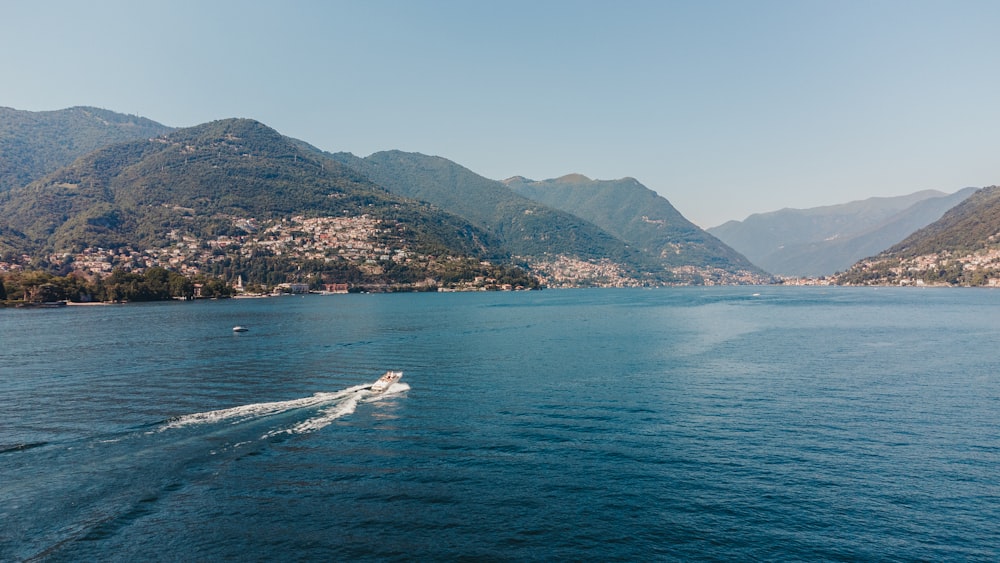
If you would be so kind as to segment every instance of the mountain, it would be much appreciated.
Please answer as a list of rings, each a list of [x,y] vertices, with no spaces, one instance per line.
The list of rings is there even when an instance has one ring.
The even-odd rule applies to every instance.
[[[1000,186],[990,186],[976,191],[963,201],[945,213],[940,219],[917,231],[882,253],[858,262],[837,278],[838,283],[853,285],[944,285],[993,286],[1000,285]]]
[[[733,249],[687,220],[668,201],[633,178],[607,181],[592,180],[580,174],[571,174],[559,178],[542,181],[534,181],[518,176],[504,180],[505,184],[515,192],[533,200],[573,214],[589,221],[655,259],[665,268],[677,275],[692,274],[705,279],[729,283],[749,282],[756,283],[766,281],[766,274]]]
[[[75,107],[56,111],[34,112],[0,107],[0,193],[26,184],[71,163],[77,158],[107,145],[137,139],[146,139],[168,133],[171,128],[141,117],[126,115],[92,107]]]
[[[742,222],[732,221],[707,230],[740,252],[755,264],[775,274],[789,276],[826,276],[845,269],[862,257],[869,256],[893,245],[911,233],[929,224],[974,192],[975,188],[966,188],[950,195],[930,189],[899,197],[879,197],[837,205],[805,209],[785,209],[768,213],[752,215]]]
[[[161,265],[266,283],[285,281],[288,276],[308,276],[371,283],[410,283],[432,278],[494,277],[507,273],[488,267],[489,261],[506,262],[507,256],[492,236],[451,214],[388,192],[354,170],[306,149],[261,123],[246,119],[227,119],[176,131],[162,136],[108,146],[91,153],[23,187],[11,189],[0,198],[0,251],[45,257],[46,266],[66,270],[88,268],[93,272],[119,266]]]
[[[397,194],[420,200],[454,213],[495,236],[515,255],[520,257],[535,270],[545,274],[550,283],[566,282],[603,285],[630,284],[646,281],[653,283],[679,280],[648,256],[591,222],[563,210],[559,210],[517,194],[501,182],[488,179],[444,158],[400,151],[385,151],[361,158],[349,153],[338,153],[330,156]]]

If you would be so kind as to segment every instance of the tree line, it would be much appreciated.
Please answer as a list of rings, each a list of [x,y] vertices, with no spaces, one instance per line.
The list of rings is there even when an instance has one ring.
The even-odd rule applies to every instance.
[[[202,275],[191,277],[160,267],[150,267],[141,274],[118,269],[105,278],[96,277],[91,279],[77,273],[61,276],[44,271],[16,271],[0,274],[0,301],[12,304],[25,303],[32,304],[64,301],[80,303],[93,302],[120,302],[155,301],[181,299],[230,297],[234,290],[222,279]]]

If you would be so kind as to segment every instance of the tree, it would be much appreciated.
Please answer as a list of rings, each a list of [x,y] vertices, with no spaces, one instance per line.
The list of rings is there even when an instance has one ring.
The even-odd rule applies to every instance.
[[[152,267],[147,269],[144,276],[145,280],[145,284],[151,297],[155,299],[170,299],[169,272],[165,269],[161,267]]]
[[[55,284],[51,283],[44,283],[44,284],[37,286],[32,301],[44,303],[48,303],[60,301],[65,299],[65,296],[61,289]]]
[[[0,278],[0,301],[2,301],[7,299],[7,295],[5,287],[2,278]]]
[[[184,276],[175,272],[169,272],[169,289],[171,297],[178,297],[186,299],[192,299],[194,295],[194,285],[191,280]]]

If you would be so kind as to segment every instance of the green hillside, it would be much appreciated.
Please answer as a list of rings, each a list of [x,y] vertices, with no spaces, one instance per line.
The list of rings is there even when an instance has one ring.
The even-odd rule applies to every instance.
[[[516,255],[535,256],[556,253],[570,254],[582,258],[609,258],[623,261],[630,255],[626,245],[595,226],[574,216],[537,203],[514,193],[501,183],[481,176],[447,159],[399,151],[378,152],[363,159],[344,153],[333,155],[336,159],[358,170],[377,183],[399,195],[427,202],[457,214],[500,237]]]
[[[619,266],[623,275],[634,280],[671,281],[675,279],[650,257],[591,222],[570,213],[519,195],[500,182],[485,178],[453,162],[443,158],[399,151],[387,151],[360,158],[348,153],[339,153],[330,156],[353,168],[394,193],[423,201],[456,214],[482,229],[491,233],[514,254],[539,267],[543,261],[564,257],[586,262],[609,261]]]
[[[956,254],[970,253],[998,245],[997,235],[1000,231],[1000,186],[990,186],[977,191],[948,212],[939,220],[916,232],[888,250],[885,255],[897,256],[905,258],[933,253],[948,252]]]
[[[463,284],[469,279],[499,286],[532,286],[522,267],[550,286],[625,286],[688,283],[760,283],[768,278],[744,259],[684,219],[669,203],[631,179],[629,186],[582,181],[564,193],[548,188],[530,198],[443,158],[398,151],[381,152],[362,159],[348,153],[330,154],[248,119],[227,119],[175,131],[145,119],[92,108],[72,108],[55,112],[24,112],[0,108],[0,165],[6,183],[0,186],[0,270],[22,264],[64,274],[106,275],[110,269],[141,270],[150,266],[271,284],[303,279],[371,284]],[[522,182],[517,187],[536,190],[543,183]]]
[[[127,249],[133,260],[161,263],[181,251],[202,254],[190,260],[211,273],[259,279],[278,271],[300,271],[306,262],[309,272],[385,282],[413,281],[445,274],[445,262],[456,260],[505,260],[503,252],[491,235],[446,212],[390,193],[343,165],[308,150],[254,120],[230,119],[179,130],[165,136],[113,145],[94,152],[22,188],[12,189],[0,201],[0,246],[38,255],[71,255],[60,259],[82,261],[81,253],[104,249]]]
[[[141,117],[126,115],[91,107],[76,107],[56,111],[32,112],[0,107],[0,192],[24,185],[73,162],[77,158],[107,145],[137,139],[146,139],[168,133],[171,128]]]
[[[999,186],[990,186],[979,190],[944,214],[939,220],[917,231],[896,245],[877,255],[858,262],[838,278],[839,283],[861,285],[921,285],[928,284],[951,285],[1000,285],[1000,190]]]
[[[504,182],[514,191],[533,200],[568,212],[587,220],[660,261],[663,266],[673,269],[692,268],[699,270],[704,275],[743,276],[761,281],[767,276],[737,252],[686,219],[664,198],[632,178],[609,181],[595,181],[578,174],[572,174],[560,178],[543,181],[533,181],[518,176]]]

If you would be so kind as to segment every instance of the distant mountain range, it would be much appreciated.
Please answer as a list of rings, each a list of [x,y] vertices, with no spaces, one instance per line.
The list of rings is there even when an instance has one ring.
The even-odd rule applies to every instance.
[[[931,191],[804,210],[787,209],[756,215],[704,231],[687,220],[669,201],[632,178],[594,181],[576,173],[540,182],[517,176],[501,182],[488,179],[444,158],[400,151],[383,151],[363,158],[345,152],[329,153],[249,119],[227,119],[178,130],[142,118],[86,107],[49,112],[27,112],[0,107],[0,270],[25,267],[91,275],[156,266],[265,284],[305,280],[415,289],[559,286],[635,286],[673,284],[767,283],[771,273],[793,276],[838,276],[843,283],[933,283],[992,284],[998,220],[996,188],[966,189],[953,194]]]
[[[368,283],[411,283],[434,277],[486,276],[493,271],[479,266],[484,261],[506,261],[507,257],[489,234],[446,212],[392,194],[331,159],[320,157],[254,120],[230,119],[178,130],[159,137],[111,145],[91,153],[23,187],[9,190],[0,202],[0,248],[6,255],[26,253],[47,268],[71,270],[84,263],[93,268],[162,265],[273,284],[293,274]]]
[[[611,231],[575,214],[523,197],[502,183],[489,180],[443,158],[391,151],[361,159],[347,153],[329,154],[250,119],[229,119],[177,130],[143,119],[90,108],[74,108],[40,115],[11,109],[3,130],[6,161],[8,187],[0,193],[0,269],[18,262],[55,271],[107,272],[110,268],[139,269],[153,265],[266,283],[305,278],[375,284],[458,284],[474,279],[499,285],[530,285],[519,266],[550,285],[659,285],[665,283],[764,282],[768,277],[722,244],[720,254],[674,251],[669,260],[628,238],[628,231]]]
[[[860,261],[837,278],[839,283],[859,285],[931,285],[1000,286],[1000,186],[991,186],[978,190],[946,213],[940,219],[917,231],[889,249],[874,256]]]
[[[707,230],[761,267],[777,275],[792,276],[828,276],[847,269],[859,259],[878,253],[939,218],[948,210],[975,192],[975,188],[967,188],[952,194],[927,190],[900,197],[879,197],[837,205],[805,209],[785,209],[773,212],[752,215],[743,221],[731,221]]]

